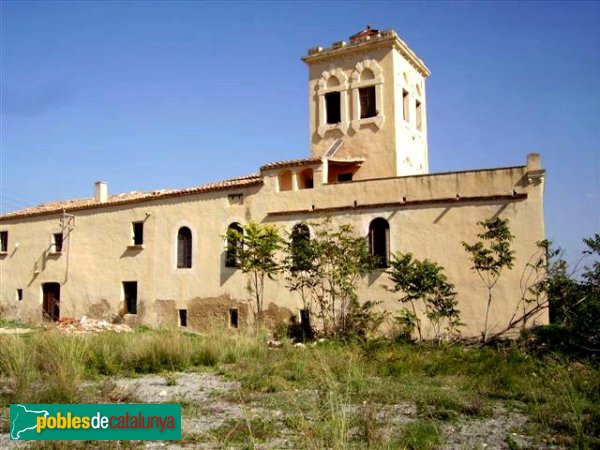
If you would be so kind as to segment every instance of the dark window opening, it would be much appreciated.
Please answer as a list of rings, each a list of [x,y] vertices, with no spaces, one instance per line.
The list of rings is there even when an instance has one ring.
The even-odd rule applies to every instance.
[[[132,224],[133,228],[133,244],[136,245],[143,245],[144,241],[144,223],[142,222],[135,222]]]
[[[292,230],[291,237],[291,250],[292,264],[291,271],[307,270],[311,268],[312,256],[312,249],[310,243],[310,230],[306,224],[301,223],[295,225]]]
[[[422,128],[422,109],[421,102],[417,100],[416,103],[416,126],[418,130],[421,130]]]
[[[402,93],[403,105],[403,119],[408,122],[409,120],[409,95],[407,91],[403,89]]]
[[[300,309],[300,323],[302,332],[304,339],[314,339],[314,333],[311,325],[310,314],[310,310],[306,309]]]
[[[183,227],[179,229],[177,239],[177,268],[192,268],[192,235],[191,230],[187,227]]]
[[[327,124],[336,124],[341,122],[341,97],[340,92],[332,92],[325,94],[326,112]]]
[[[53,251],[57,253],[61,253],[63,249],[63,234],[61,233],[55,233],[57,234],[53,234]]]
[[[382,268],[387,268],[389,260],[389,224],[384,218],[377,218],[372,221],[369,226],[369,245],[370,253],[377,258],[377,267]]]
[[[136,281],[130,281],[128,282],[123,282],[124,299],[125,309],[125,314],[137,314],[137,299],[138,287]]]
[[[236,328],[236,330],[239,326],[239,312],[237,308],[232,308],[230,309],[229,310],[229,323],[231,328]]]
[[[236,222],[229,225],[227,232],[227,244],[225,262],[225,267],[236,268],[240,267],[238,256],[240,251],[243,244],[243,229],[239,223]]]
[[[179,325],[182,327],[187,327],[187,309],[179,309]]]
[[[51,282],[42,284],[43,300],[42,304],[43,312],[43,317],[47,320],[58,321],[60,317],[60,284],[55,282]]]
[[[352,181],[353,177],[353,175],[350,171],[350,173],[341,173],[337,175],[337,181],[340,182],[347,182]]]
[[[370,86],[359,89],[360,104],[360,118],[362,119],[371,117],[375,117],[377,114],[376,105],[376,101],[375,86]]]
[[[17,300],[19,301],[23,300],[23,289],[19,288],[17,290]]]
[[[0,234],[0,252],[7,252],[8,250],[8,231],[1,231]]]

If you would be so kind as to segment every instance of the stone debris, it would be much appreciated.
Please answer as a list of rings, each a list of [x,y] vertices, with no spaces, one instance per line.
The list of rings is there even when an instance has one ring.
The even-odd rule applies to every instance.
[[[75,318],[63,318],[58,321],[57,328],[60,332],[67,334],[74,333],[83,333],[107,331],[124,332],[131,332],[132,330],[130,326],[123,324],[114,324],[110,323],[105,320],[99,320],[86,317],[88,316],[83,316],[79,319]]]

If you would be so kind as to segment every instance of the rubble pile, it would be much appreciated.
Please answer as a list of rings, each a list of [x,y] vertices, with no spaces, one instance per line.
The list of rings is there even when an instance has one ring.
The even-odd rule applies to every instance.
[[[126,332],[131,332],[132,330],[130,326],[123,324],[114,324],[110,323],[105,320],[100,320],[89,318],[83,315],[80,319],[74,318],[63,318],[58,321],[57,328],[60,331],[64,333],[76,333],[99,332],[105,331]]]

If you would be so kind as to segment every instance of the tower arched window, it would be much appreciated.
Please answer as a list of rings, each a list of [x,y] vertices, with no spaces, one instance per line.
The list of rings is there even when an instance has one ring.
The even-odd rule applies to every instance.
[[[225,267],[235,268],[239,268],[239,261],[238,257],[240,249],[243,244],[242,238],[243,234],[243,228],[239,223],[235,222],[228,225],[227,236],[227,243],[225,263]]]
[[[358,62],[351,76],[351,82],[350,86],[352,94],[352,120],[351,125],[354,130],[358,130],[362,124],[373,123],[380,128],[385,118],[383,111],[383,71],[379,64],[374,59],[370,59]]]
[[[177,268],[192,268],[192,234],[189,228],[184,226],[179,229],[177,236]]]
[[[346,134],[349,122],[347,100],[347,76],[339,67],[338,69],[323,72],[323,73],[317,84],[318,116],[318,133],[322,138],[327,131],[337,129]]]
[[[380,268],[385,268],[389,266],[389,243],[390,239],[389,224],[384,218],[377,218],[372,220],[369,226],[369,235],[368,237],[370,253],[377,258],[377,266]]]
[[[308,270],[311,266],[312,257],[310,243],[310,231],[308,226],[302,222],[294,226],[290,237],[291,245],[292,271],[304,270]]]

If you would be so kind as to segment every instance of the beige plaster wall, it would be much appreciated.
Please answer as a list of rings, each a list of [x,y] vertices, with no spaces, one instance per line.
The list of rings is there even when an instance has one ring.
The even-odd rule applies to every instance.
[[[264,186],[220,191],[117,206],[105,206],[75,212],[74,228],[65,239],[63,253],[58,256],[47,255],[51,234],[60,231],[58,214],[20,219],[0,219],[0,230],[9,231],[9,252],[0,259],[0,304],[7,315],[25,320],[40,320],[42,307],[42,282],[61,282],[61,317],[88,315],[117,316],[123,307],[122,281],[138,281],[138,314],[125,316],[125,322],[155,325],[176,325],[178,309],[187,309],[190,328],[203,329],[211,320],[227,324],[228,307],[239,307],[242,326],[252,319],[248,304],[247,279],[239,270],[225,267],[223,234],[230,223],[254,221],[274,223],[288,231],[299,221],[330,215],[334,224],[351,223],[359,235],[366,235],[371,220],[381,216],[390,223],[391,251],[413,252],[418,258],[431,258],[446,267],[449,278],[456,284],[466,335],[476,335],[482,327],[486,295],[478,277],[469,270],[470,264],[460,242],[476,240],[477,221],[496,215],[510,219],[517,259],[514,269],[504,274],[497,287],[491,323],[498,328],[507,322],[521,295],[519,281],[527,260],[536,251],[535,242],[544,238],[543,209],[543,184],[528,177],[535,162],[533,158],[528,166],[503,169],[392,178],[331,185],[316,182],[313,189],[277,192],[277,170],[263,171]],[[300,297],[287,291],[282,280],[267,284],[265,306],[271,308],[272,316],[280,319],[290,314],[297,314],[301,306]],[[360,299],[382,300],[385,308],[395,311],[399,305],[395,297],[380,286],[387,282],[384,272],[365,277],[360,286]],[[176,264],[177,231],[182,226],[190,227],[193,235],[193,263],[191,269],[177,269]],[[131,249],[133,221],[144,221],[144,249]],[[227,195],[234,193],[244,193],[243,205],[230,205]],[[511,196],[514,190],[528,198],[498,199],[492,196]],[[16,288],[24,288],[24,300],[16,301]],[[460,197],[480,197],[472,201],[451,200]],[[315,182],[321,170],[315,166]],[[413,203],[428,200],[440,200],[433,203]],[[391,203],[386,206],[372,206],[380,203]]]

